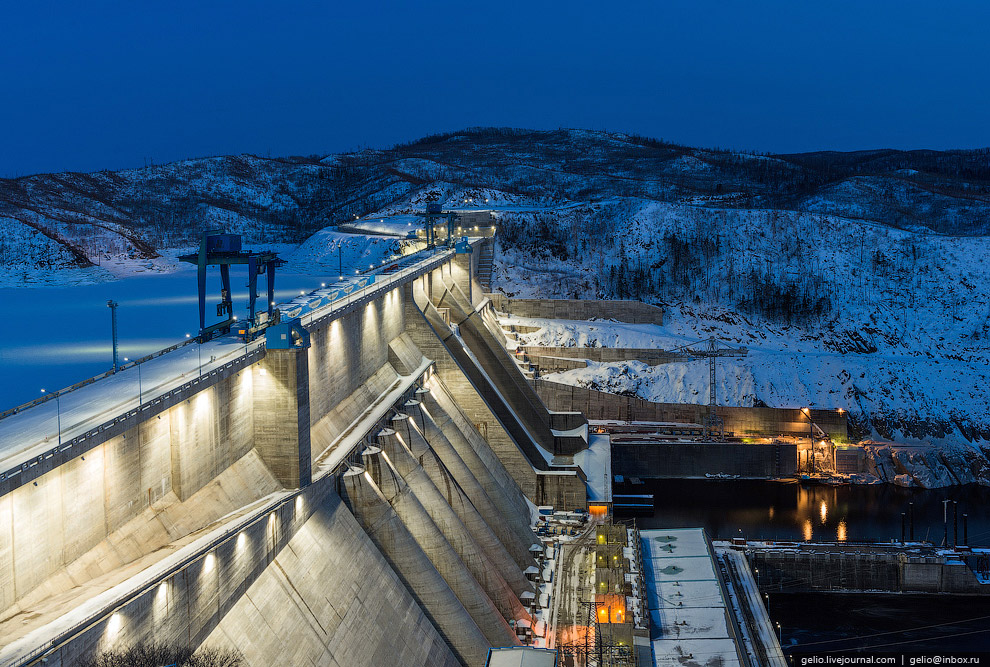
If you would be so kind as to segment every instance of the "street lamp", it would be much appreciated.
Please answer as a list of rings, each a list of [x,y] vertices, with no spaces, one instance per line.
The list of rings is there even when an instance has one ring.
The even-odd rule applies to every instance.
[[[116,373],[118,369],[118,346],[117,323],[117,315],[116,311],[118,304],[112,300],[108,300],[107,305],[111,311],[112,339],[112,352],[113,372]]]
[[[55,392],[57,415],[58,441],[59,447],[61,444],[61,437],[60,414],[60,392]],[[40,393],[45,394],[46,390],[42,388]]]
[[[811,449],[811,459],[810,472],[815,473],[816,464],[814,440],[813,425],[809,408],[806,407],[801,409],[801,413],[809,419],[809,441]]]

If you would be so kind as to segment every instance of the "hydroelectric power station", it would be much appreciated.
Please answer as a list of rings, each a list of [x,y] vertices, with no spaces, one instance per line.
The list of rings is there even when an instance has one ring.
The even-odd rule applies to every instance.
[[[0,665],[75,664],[109,648],[148,642],[231,648],[249,665],[483,665],[490,647],[518,646],[531,628],[539,584],[527,577],[544,556],[531,526],[536,506],[586,507],[585,473],[566,457],[588,446],[583,415],[547,411],[500,342],[491,304],[483,294],[477,268],[492,239],[484,237],[407,256],[398,266],[302,297],[281,308],[283,320],[252,341],[234,333],[194,340],[0,418]],[[250,268],[271,272],[274,256]]]

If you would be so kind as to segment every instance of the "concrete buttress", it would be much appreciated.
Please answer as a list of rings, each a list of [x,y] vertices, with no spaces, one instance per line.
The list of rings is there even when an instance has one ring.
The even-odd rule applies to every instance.
[[[255,446],[261,459],[286,488],[300,488],[311,483],[311,459],[308,355],[306,349],[268,350],[259,367],[258,387],[255,392],[254,419],[254,434]]]
[[[490,471],[482,465],[474,465],[486,482],[482,483],[458,452],[431,412],[420,402],[419,406],[407,408],[408,413],[413,416],[434,451],[459,484],[482,517],[492,517],[486,521],[518,566],[523,569],[532,564],[532,556],[529,549],[535,537],[529,527],[529,517],[516,510],[510,501],[504,498],[503,491],[499,488]],[[450,417],[441,410],[436,410],[437,417],[443,419],[449,430],[454,427],[450,422]],[[419,390],[418,395],[430,392],[426,388]],[[494,496],[488,492],[489,487],[495,489]],[[502,502],[496,502],[495,497],[500,497]],[[518,524],[515,528],[509,524]]]
[[[342,494],[355,517],[402,579],[435,626],[463,663],[472,667],[484,665],[491,644],[393,508],[366,471],[360,467],[353,467],[343,475]]]
[[[532,544],[539,542],[529,525],[529,508],[524,495],[513,477],[505,468],[497,456],[458,408],[453,399],[439,380],[431,378],[427,385],[432,392],[423,396],[424,405],[436,419],[438,425],[462,459],[506,517],[516,517],[507,523],[524,543]]]
[[[448,540],[388,458],[378,447],[369,447],[363,454],[365,467],[381,492],[411,534],[492,645],[497,646],[515,645],[519,643],[514,633],[485,591],[468,569]]]
[[[484,490],[456,454],[449,442],[430,419],[432,437],[428,437],[421,427],[426,425],[428,418],[419,401],[406,402],[404,409],[410,417],[400,432],[413,455],[429,476],[435,486],[457,514],[488,558],[496,565],[506,581],[517,595],[533,590],[532,583],[523,575],[523,570],[534,563],[528,549],[530,544],[523,544],[511,530],[504,529],[507,541],[517,552],[521,562],[517,563],[513,556],[491,527],[505,521]],[[460,464],[460,475],[455,475],[447,463],[447,459]],[[441,448],[446,452],[447,457],[439,456]],[[462,477],[468,486],[460,484]],[[486,508],[485,514],[478,508]]]
[[[391,461],[434,522],[447,539],[467,568],[486,592],[491,600],[507,620],[532,620],[519,601],[518,595],[507,583],[499,568],[491,559],[489,553],[482,549],[474,538],[470,529],[462,520],[403,441],[402,436],[389,429],[379,433],[379,441]]]

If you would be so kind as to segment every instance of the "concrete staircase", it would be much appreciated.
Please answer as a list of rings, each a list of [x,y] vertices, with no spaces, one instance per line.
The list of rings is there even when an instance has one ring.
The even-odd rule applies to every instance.
[[[477,275],[484,292],[491,292],[491,282],[493,269],[494,251],[494,242],[482,243],[479,252]]]

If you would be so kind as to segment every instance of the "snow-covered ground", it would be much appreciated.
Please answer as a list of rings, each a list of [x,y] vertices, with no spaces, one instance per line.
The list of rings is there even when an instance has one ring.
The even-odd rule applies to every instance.
[[[664,326],[598,321],[587,322],[508,317],[503,322],[541,327],[536,332],[519,335],[521,345],[650,348],[670,351],[714,332],[721,340],[742,344],[750,351],[746,357],[717,360],[717,396],[720,405],[750,406],[838,408],[876,416],[920,414],[929,420],[950,421],[967,416],[990,420],[984,387],[990,386],[990,367],[949,358],[932,358],[894,349],[884,354],[839,353],[828,350],[822,341],[765,326],[760,336],[743,323],[718,322],[718,327],[697,327],[698,321],[674,310]],[[545,375],[544,379],[626,395],[635,395],[654,402],[707,403],[709,392],[709,370],[707,361],[674,362],[653,366],[637,361],[610,363],[589,362],[589,367]],[[957,433],[956,440],[966,440]]]

